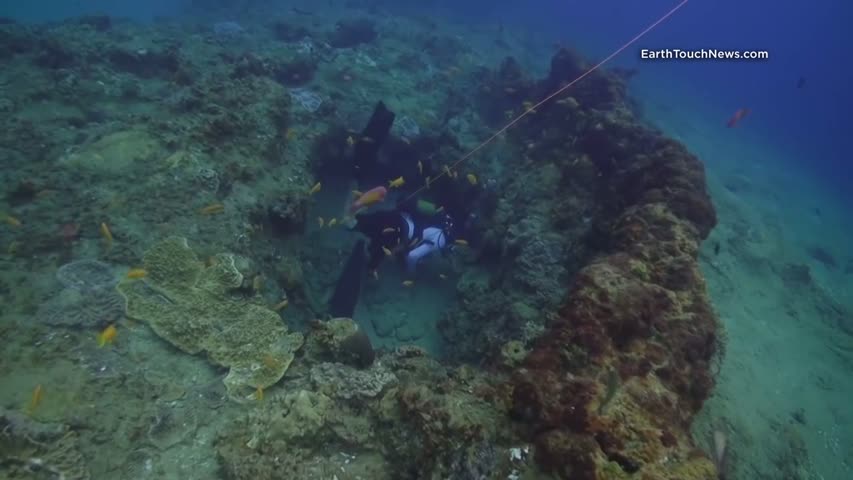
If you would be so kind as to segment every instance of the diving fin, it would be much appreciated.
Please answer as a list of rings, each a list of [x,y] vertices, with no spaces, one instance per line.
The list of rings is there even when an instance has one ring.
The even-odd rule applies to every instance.
[[[368,183],[375,180],[379,150],[388,137],[396,115],[386,107],[384,103],[380,101],[376,105],[373,113],[355,145],[353,155],[353,165],[355,177],[362,188]]]
[[[343,317],[352,318],[359,298],[365,273],[367,262],[367,258],[365,248],[365,240],[359,239],[356,243],[350,255],[338,280],[333,294],[329,303],[329,314],[334,318]]]

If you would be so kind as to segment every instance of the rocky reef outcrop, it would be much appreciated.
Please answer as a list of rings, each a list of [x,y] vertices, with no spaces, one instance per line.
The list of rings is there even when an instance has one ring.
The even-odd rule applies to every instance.
[[[709,365],[718,348],[717,323],[707,297],[705,284],[697,264],[698,247],[717,220],[706,190],[703,165],[681,145],[637,124],[626,110],[605,112],[588,109],[576,115],[577,142],[583,161],[596,170],[595,198],[600,208],[584,240],[591,255],[585,265],[575,274],[571,289],[543,335],[533,345],[522,365],[512,374],[512,413],[535,445],[538,463],[561,478],[586,480],[618,478],[695,479],[717,478],[712,464],[694,445],[689,434],[689,424],[715,384]],[[551,111],[582,108],[574,101],[552,106]],[[600,86],[611,93],[614,87]]]

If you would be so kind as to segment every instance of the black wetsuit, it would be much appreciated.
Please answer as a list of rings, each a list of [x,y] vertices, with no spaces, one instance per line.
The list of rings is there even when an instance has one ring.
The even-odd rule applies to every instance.
[[[376,269],[387,254],[386,249],[391,252],[404,253],[408,251],[410,240],[418,237],[414,221],[407,221],[404,212],[396,210],[390,210],[359,214],[356,217],[357,223],[354,229],[366,235],[370,240],[367,248],[369,257],[367,267],[371,271]]]

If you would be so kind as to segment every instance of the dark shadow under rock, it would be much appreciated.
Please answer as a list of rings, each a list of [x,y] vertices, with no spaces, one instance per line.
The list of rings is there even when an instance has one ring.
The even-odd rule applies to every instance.
[[[810,257],[819,262],[828,268],[834,269],[838,267],[838,263],[833,255],[824,248],[820,246],[812,246],[807,249],[807,253],[808,253]]]
[[[354,19],[337,22],[336,29],[331,35],[329,41],[330,45],[336,48],[348,48],[362,44],[371,42],[378,36],[372,21],[365,19]]]

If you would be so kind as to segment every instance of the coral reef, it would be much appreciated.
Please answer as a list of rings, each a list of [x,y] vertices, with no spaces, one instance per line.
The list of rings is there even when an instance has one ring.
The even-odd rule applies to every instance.
[[[369,367],[373,364],[376,354],[369,337],[358,326],[351,318],[335,318],[327,321],[316,321],[311,324],[313,331],[306,341],[310,343],[305,349],[311,352],[316,352],[319,360],[332,361],[351,365],[361,368]]]
[[[229,297],[228,292],[242,285],[243,276],[235,267],[233,254],[220,254],[213,258],[213,265],[205,266],[190,249],[185,238],[170,237],[153,246],[144,256],[143,263],[148,275],[141,281],[126,280],[119,284],[117,288],[127,300],[127,317],[146,322],[159,335],[178,348],[190,354],[205,353],[212,363],[230,368],[224,382],[231,398],[240,399],[259,388],[265,388],[279,381],[291,364],[304,339],[300,333],[289,333],[277,314],[268,308]]]
[[[0,475],[4,478],[38,479],[43,478],[56,478],[66,480],[87,480],[91,478],[83,457],[79,452],[77,445],[77,435],[66,426],[59,424],[43,424],[31,419],[20,413],[0,409]]]
[[[86,259],[72,262],[64,265],[57,270],[56,278],[65,288],[41,304],[36,315],[40,322],[56,326],[94,328],[102,328],[111,323],[115,323],[123,317],[125,309],[125,299],[112,288],[117,284],[118,280],[111,266],[96,260]]]
[[[95,260],[79,260],[62,266],[57,271],[56,276],[57,280],[67,288],[72,288],[78,290],[89,290],[112,287],[118,282],[115,274],[110,266],[102,262]]]
[[[146,435],[149,442],[160,450],[166,450],[173,447],[191,436],[196,432],[198,420],[194,409],[188,406],[178,407],[165,401],[157,406],[150,422]]]
[[[714,467],[707,458],[696,452],[686,427],[714,386],[709,365],[717,347],[716,319],[710,307],[696,260],[700,243],[717,221],[706,190],[702,165],[680,145],[632,122],[630,117],[604,117],[590,112],[596,119],[582,125],[581,147],[603,176],[598,193],[603,210],[587,240],[597,245],[598,256],[578,272],[567,299],[512,380],[514,418],[523,419],[535,445],[537,462],[562,478],[583,479],[615,478],[611,470],[661,479],[714,478]],[[599,86],[601,93],[586,91],[583,98],[608,103],[617,87]]]
[[[340,478],[501,478],[533,471],[535,465],[527,460],[528,447],[516,439],[506,420],[502,393],[483,373],[468,369],[446,369],[417,349],[403,348],[383,357],[371,370],[358,370],[335,364],[324,364],[311,370],[320,391],[301,389],[272,397],[220,436],[217,446],[224,469],[230,479],[275,478],[284,470],[304,479],[328,478],[335,473]],[[325,342],[310,336],[327,334],[316,328],[306,341],[306,357],[320,353],[311,351]],[[399,374],[398,382],[385,388],[376,380]]]
[[[138,25],[98,16],[44,26],[0,25],[0,143],[6,222],[0,232],[4,248],[0,313],[20,315],[20,324],[0,325],[5,338],[18,327],[38,350],[4,348],[3,376],[51,363],[65,364],[86,389],[68,407],[79,429],[33,436],[40,444],[5,435],[0,471],[8,476],[78,471],[80,455],[52,458],[39,449],[56,441],[58,452],[74,452],[77,435],[95,477],[185,476],[159,464],[168,461],[202,467],[186,455],[209,455],[213,436],[223,475],[230,479],[431,478],[712,479],[715,466],[692,444],[687,427],[713,385],[708,364],[720,345],[695,259],[698,245],[715,223],[700,164],[683,147],[637,124],[624,93],[628,72],[597,71],[556,101],[543,105],[462,165],[448,166],[489,134],[484,123],[501,125],[588,66],[575,52],[559,49],[545,78],[536,81],[526,58],[508,48],[483,56],[467,40],[427,26],[373,16],[340,22],[333,33],[326,15],[268,16],[262,26],[216,13],[219,23]],[[328,180],[351,174],[350,156],[370,108],[382,98],[400,115],[379,160],[391,165],[416,159],[420,175],[449,171],[421,194],[423,213],[439,213],[441,191],[462,198],[467,246],[440,260],[441,276],[419,278],[409,293],[445,289],[450,300],[437,328],[408,312],[386,317],[371,309],[402,297],[387,278],[365,285],[365,317],[316,320],[351,245],[352,235],[330,228],[350,190]],[[98,328],[124,315],[151,328],[119,321],[121,341],[109,348],[95,348],[89,331],[49,331],[53,325]],[[60,268],[56,278],[67,288],[41,306],[44,292],[17,288],[33,282],[30,270],[51,276],[57,265],[83,258]],[[406,342],[433,336],[447,355],[445,364]],[[223,382],[164,344],[228,370]],[[813,281],[808,267],[792,266],[781,273],[789,285]],[[146,276],[117,281],[112,265],[144,269]],[[54,406],[76,396],[59,385]],[[367,333],[382,336],[383,348],[375,349]],[[110,243],[101,238],[102,224],[115,234]],[[177,233],[199,240],[195,251]],[[305,337],[288,329],[305,324]]]
[[[359,370],[340,364],[322,363],[311,367],[311,379],[317,390],[330,396],[345,399],[351,399],[355,397],[361,397],[370,398],[375,397],[387,386],[397,381],[397,378],[392,371],[383,366],[378,364],[369,369]]]
[[[102,328],[111,323],[115,323],[124,316],[126,305],[125,299],[112,288],[80,290],[72,288],[66,288],[40,305],[36,317],[42,322],[49,325],[71,327],[96,328]]]

